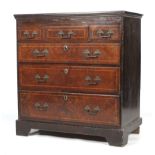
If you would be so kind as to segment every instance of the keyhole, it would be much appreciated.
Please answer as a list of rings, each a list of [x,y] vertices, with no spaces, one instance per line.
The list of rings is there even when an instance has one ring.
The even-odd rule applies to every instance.
[[[65,68],[64,70],[64,74],[68,74],[69,69]]]
[[[67,101],[68,100],[68,96],[66,95],[64,95],[64,101]]]
[[[69,49],[67,45],[64,45],[64,51],[68,51],[68,49]]]

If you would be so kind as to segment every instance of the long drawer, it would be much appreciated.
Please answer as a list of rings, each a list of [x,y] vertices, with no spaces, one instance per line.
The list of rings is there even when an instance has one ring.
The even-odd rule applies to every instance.
[[[97,43],[91,44],[87,43],[75,44],[41,44],[33,43],[29,44],[21,43],[18,48],[18,54],[19,62],[33,62],[52,63],[74,63],[91,64],[120,64],[120,44],[116,43]]]
[[[88,94],[62,94],[44,93],[40,93],[31,92],[27,93],[21,93],[19,94],[21,115],[22,119],[27,119],[43,121],[63,121],[78,122],[95,124],[110,125],[114,125],[119,126],[120,122],[120,108],[119,97],[117,96],[92,95]]]
[[[80,66],[58,65],[46,65],[44,64],[40,65],[36,65],[20,64],[19,67],[19,85],[20,89],[33,90],[45,90],[64,91],[89,92],[96,93],[94,92],[103,93],[113,93],[118,94],[120,89],[120,68],[118,67],[96,67]]]

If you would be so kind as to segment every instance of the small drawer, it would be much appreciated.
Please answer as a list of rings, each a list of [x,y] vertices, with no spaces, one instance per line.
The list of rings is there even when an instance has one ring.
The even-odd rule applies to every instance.
[[[74,44],[76,43],[69,44],[63,43],[65,44],[38,44],[32,43],[30,44],[19,44],[18,50],[18,54],[19,62],[34,62],[53,63],[70,63],[75,64],[79,63],[84,64],[120,64],[120,44],[116,43],[104,43],[106,44],[101,43],[87,44],[89,43]]]
[[[18,31],[18,35],[17,33],[18,39],[18,41],[39,41],[43,40],[43,33],[41,28],[37,27],[25,27],[23,28],[19,28]]]
[[[117,96],[92,95],[86,94],[63,94],[41,93],[36,93],[32,92],[30,93],[20,93],[19,97],[20,103],[20,111],[22,119],[27,118],[25,119],[44,121],[49,121],[47,122],[54,121],[76,122],[87,123],[91,123],[91,125],[95,124],[106,125],[110,125],[119,126],[120,124],[119,115],[120,117],[120,108],[119,97]]]
[[[48,42],[50,41],[53,42],[72,42],[87,41],[88,39],[88,26],[47,26],[45,29],[45,37]]]
[[[120,41],[121,39],[121,30],[120,25],[94,25],[90,26],[90,37],[92,41]]]
[[[96,93],[94,92],[103,93],[114,93],[118,94],[120,89],[120,68],[118,67],[95,67],[79,66],[57,65],[30,65],[20,64],[19,67],[19,71],[20,89],[37,90],[45,90],[64,91],[85,92],[89,92]]]

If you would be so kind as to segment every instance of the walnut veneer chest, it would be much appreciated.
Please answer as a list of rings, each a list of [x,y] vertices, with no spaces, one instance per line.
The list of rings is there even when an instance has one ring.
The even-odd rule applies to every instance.
[[[41,14],[15,15],[17,22],[17,48],[18,70],[18,103],[19,117],[16,123],[16,131],[17,135],[28,135],[30,129],[35,129],[58,132],[69,133],[80,135],[85,135],[101,137],[105,137],[110,145],[122,146],[126,144],[130,133],[139,133],[139,127],[142,121],[140,117],[140,40],[141,14],[134,13],[123,11],[112,12],[76,14]]]

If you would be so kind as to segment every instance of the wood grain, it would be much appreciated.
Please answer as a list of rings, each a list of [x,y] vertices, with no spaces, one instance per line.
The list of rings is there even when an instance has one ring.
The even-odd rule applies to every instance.
[[[119,65],[120,63],[120,44],[114,43],[96,43],[92,44],[86,43],[76,44],[70,43],[52,44],[40,44],[34,43],[28,44],[20,43],[18,47],[18,54],[19,58],[18,61],[21,62],[28,62],[47,63],[63,63],[82,64],[106,64]],[[44,50],[48,50],[48,54],[43,56],[37,56],[32,53],[36,50],[37,50],[41,53],[41,55]],[[96,51],[98,51],[101,53],[96,57],[90,57],[94,55]],[[89,55],[85,54],[86,50],[90,53]],[[64,48],[66,47],[67,49]]]
[[[110,40],[116,41],[120,41],[121,39],[121,25],[92,25],[90,26],[91,40],[96,41],[112,41]],[[111,31],[112,33],[113,34],[109,37],[102,37],[98,35],[97,36],[97,32],[98,30],[105,31]]]
[[[25,117],[29,119],[41,120],[46,121],[51,121],[53,120],[62,121],[81,122],[86,123],[101,124],[114,125],[118,126],[120,122],[119,117],[119,97],[117,96],[113,97],[115,96],[89,95],[84,95],[72,94],[64,95],[45,93],[34,93],[30,92],[32,93],[20,93],[21,113],[21,117]],[[45,110],[41,111],[35,108],[35,103],[40,103],[41,105],[48,104],[48,109],[44,111]],[[88,105],[93,112],[94,107],[99,107],[100,111],[95,114],[89,113],[90,112],[85,112],[84,109]],[[67,100],[64,100],[64,96],[67,96]]]
[[[114,12],[75,14],[45,14],[15,15],[17,22],[17,44],[18,88],[18,119],[16,123],[16,135],[28,135],[30,129],[35,129],[68,133],[105,137],[110,145],[121,146],[127,144],[129,134],[136,131],[142,123],[140,116],[140,30],[141,14],[123,11]],[[97,56],[95,52],[99,54]]]
[[[43,90],[64,91],[85,92],[89,92],[96,93],[94,92],[103,93],[110,93],[119,94],[120,86],[120,71],[119,67],[95,67],[79,66],[59,65],[29,65],[21,64],[19,67],[19,73],[20,89],[29,90],[33,89],[34,90]],[[35,78],[36,75],[38,75],[43,79],[45,75],[48,75],[48,80],[44,82],[38,82]],[[89,81],[85,80],[88,75],[91,79],[90,82],[94,82],[97,77],[99,77],[100,81],[96,84],[88,84]],[[64,70],[68,70],[67,74],[65,74]]]

